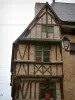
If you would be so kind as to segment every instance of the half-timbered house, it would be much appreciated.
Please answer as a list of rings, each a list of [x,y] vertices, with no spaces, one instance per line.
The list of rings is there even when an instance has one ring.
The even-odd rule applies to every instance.
[[[66,19],[64,14],[62,14],[61,9],[63,5],[67,5],[69,4],[57,3],[53,0],[54,2],[50,5],[47,3],[36,3],[35,8],[35,13],[36,11],[35,17],[25,30],[16,40],[13,44],[12,51],[11,70],[11,80],[12,100],[40,100],[45,99],[46,95],[46,93],[49,93],[52,100],[75,100],[74,96],[72,97],[74,90],[75,92],[75,86],[73,81],[71,78],[71,84],[70,82],[69,78],[73,77],[74,80],[74,78],[73,74],[70,72],[72,71],[74,67],[70,68],[74,62],[74,56],[72,56],[67,52],[62,49],[62,44],[61,46],[62,38],[63,36],[67,36],[68,38],[72,40],[71,46],[73,46],[75,37],[73,34],[75,29],[75,25],[74,21],[68,20],[67,15],[68,12],[64,11],[66,12]],[[72,85],[72,87],[71,89],[71,85]],[[72,53],[74,52],[69,52]],[[73,88],[73,93],[72,90]]]

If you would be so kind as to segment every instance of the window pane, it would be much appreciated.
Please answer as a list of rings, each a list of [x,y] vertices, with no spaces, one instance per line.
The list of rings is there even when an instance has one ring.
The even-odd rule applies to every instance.
[[[75,56],[75,51],[70,51],[70,54]]]
[[[49,51],[44,51],[43,54],[43,56],[48,56],[49,58]]]
[[[45,62],[49,62],[49,57],[44,57],[43,60]]]
[[[50,48],[49,46],[43,46],[44,51],[47,50],[51,49]]]
[[[52,96],[49,98],[54,98],[51,100],[56,100],[54,99],[55,97],[55,89],[40,89],[40,99],[44,99],[45,98],[45,94],[48,93]]]
[[[46,25],[42,25],[42,32],[48,32],[53,33],[54,31],[53,26],[49,26],[47,27]]]
[[[75,43],[70,43],[70,51],[75,51]]]
[[[46,93],[49,93],[51,97],[51,98],[54,98],[52,100],[55,100],[55,97],[57,97],[55,96],[56,93],[55,93],[56,92],[56,86],[50,85],[50,83],[48,83],[49,85],[48,85],[48,88],[46,88],[47,87],[45,83],[42,83],[40,84],[40,99],[44,99],[45,98]],[[46,82],[47,83],[47,82]],[[52,83],[53,83],[53,82]],[[52,88],[53,87],[53,88]]]
[[[48,26],[47,28],[47,32],[53,33],[53,26]]]
[[[37,45],[35,49],[37,50],[41,50],[43,48],[39,45]]]
[[[42,32],[46,32],[46,25],[42,25]]]
[[[36,61],[40,62],[41,61],[41,57],[36,57]]]
[[[38,51],[36,51],[36,56],[41,56],[42,52]]]
[[[70,43],[70,53],[71,55],[75,55],[75,43]]]

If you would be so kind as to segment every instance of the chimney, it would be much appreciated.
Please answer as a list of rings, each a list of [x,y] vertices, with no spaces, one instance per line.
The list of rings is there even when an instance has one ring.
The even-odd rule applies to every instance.
[[[36,2],[35,7],[35,15],[37,15],[37,14],[41,9],[44,5],[46,3],[40,3]]]
[[[53,3],[55,3],[55,0],[53,0]]]

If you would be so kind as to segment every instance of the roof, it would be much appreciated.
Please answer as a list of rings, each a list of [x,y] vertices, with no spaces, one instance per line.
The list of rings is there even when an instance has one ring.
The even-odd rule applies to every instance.
[[[57,20],[61,20],[59,18],[52,8],[48,3],[47,1],[46,3],[44,3],[43,7],[41,9],[31,22],[21,35],[15,40],[15,44],[19,39],[20,41],[20,37],[21,39],[23,35],[26,36],[30,33],[28,31],[30,26],[36,21],[37,22],[39,18],[39,13],[40,15],[44,8],[45,10],[46,6],[49,10],[50,8],[50,10],[54,15]]]
[[[75,22],[75,3],[66,3],[54,2],[56,3],[52,3],[51,6],[56,13],[59,18],[63,21]]]
[[[66,21],[66,22],[75,22],[75,3],[62,3],[62,2],[55,2],[51,4],[51,6],[55,13],[57,14],[57,15],[62,21]],[[35,6],[38,7],[39,9],[38,9],[38,11],[41,9],[45,3],[36,3],[36,5]],[[41,8],[39,8],[40,6]],[[37,6],[36,5],[37,5]]]
[[[50,10],[54,15],[56,19],[56,20],[60,21],[64,21],[69,23],[69,22],[73,22],[75,26],[75,4],[71,3],[63,3],[55,2],[50,5],[49,6],[48,2],[44,3],[35,3],[39,5],[39,4],[43,6],[42,7],[39,11],[35,17],[32,21],[24,31],[16,40],[17,41],[13,41],[16,43],[23,35],[27,36],[28,33],[29,35],[28,31],[29,27],[36,21],[38,20],[39,16],[39,15],[43,10],[44,8],[48,7]],[[70,24],[71,24],[72,23],[70,23]]]

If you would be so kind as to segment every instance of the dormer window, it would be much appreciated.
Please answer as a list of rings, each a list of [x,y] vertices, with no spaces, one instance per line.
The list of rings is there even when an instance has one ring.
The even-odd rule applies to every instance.
[[[42,25],[42,32],[44,32],[53,33],[54,31],[54,27],[50,25],[46,26],[48,25]]]

